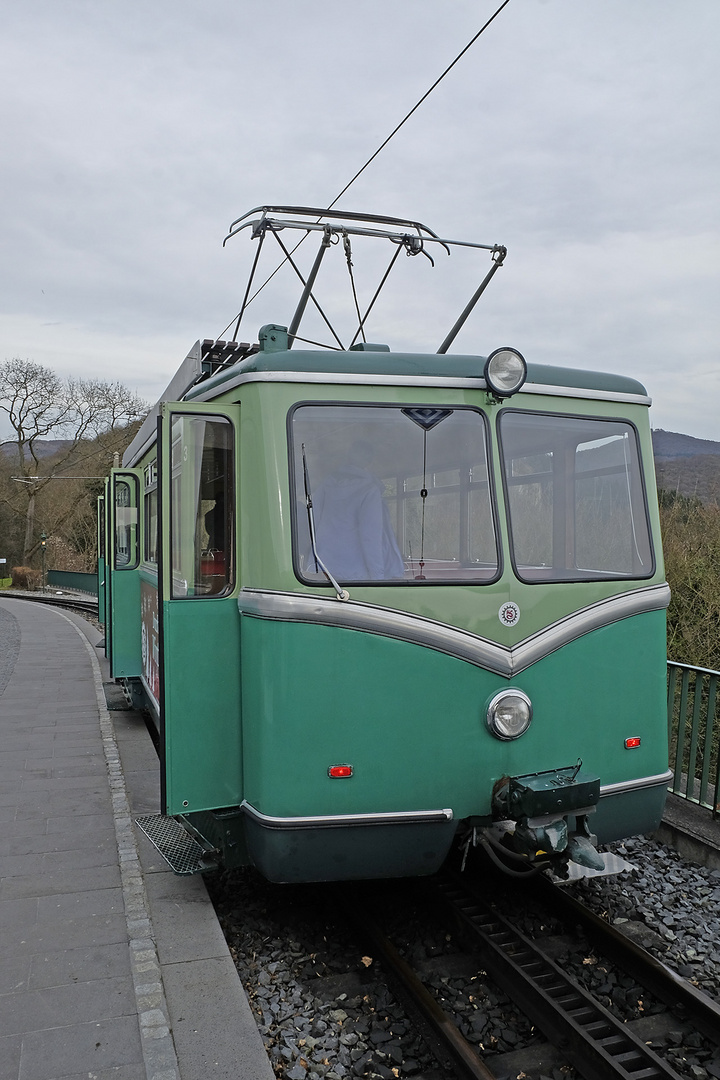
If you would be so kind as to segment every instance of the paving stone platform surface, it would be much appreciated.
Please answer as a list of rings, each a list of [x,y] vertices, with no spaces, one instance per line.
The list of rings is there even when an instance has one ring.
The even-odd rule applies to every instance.
[[[134,816],[158,812],[158,761],[141,717],[133,711],[107,707],[102,684],[110,682],[97,631],[81,617],[37,604],[0,598],[0,1080],[271,1080],[273,1074],[201,877],[176,877],[134,825]]]

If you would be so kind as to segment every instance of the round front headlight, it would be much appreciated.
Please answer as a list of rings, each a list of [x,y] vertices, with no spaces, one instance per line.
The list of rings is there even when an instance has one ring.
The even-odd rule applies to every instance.
[[[517,350],[507,347],[494,350],[488,357],[484,369],[484,378],[489,389],[498,397],[507,397],[517,392],[525,382],[527,375],[527,365],[525,359]]]
[[[514,689],[503,691],[495,696],[490,702],[487,709],[486,720],[487,726],[491,733],[500,740],[507,741],[515,739],[522,735],[528,728],[532,719],[532,705],[528,696],[520,690]]]

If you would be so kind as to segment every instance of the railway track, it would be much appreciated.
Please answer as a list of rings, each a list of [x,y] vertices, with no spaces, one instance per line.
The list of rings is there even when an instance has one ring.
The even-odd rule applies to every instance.
[[[615,928],[563,889],[553,886],[548,879],[543,878],[531,883],[531,890],[536,893],[542,902],[551,905],[555,914],[562,914],[564,920],[582,928],[599,950],[635,978],[668,1007],[687,1017],[692,1027],[714,1043],[720,1046],[720,1005],[710,997]]]
[[[586,1080],[678,1080],[678,1072],[646,1042],[646,1033],[639,1033],[605,1007],[547,953],[539,942],[522,932],[476,888],[456,876],[441,879],[432,889],[446,924],[449,919],[459,928],[467,947],[480,959],[486,975],[507,995],[556,1050],[561,1060]],[[703,1034],[710,1041],[720,1046],[720,1005],[548,881],[539,883],[535,893],[542,904],[573,927],[580,926],[601,953],[637,980],[638,984],[673,1011],[673,1022]],[[508,1068],[499,1060],[485,1062],[379,926],[366,907],[352,906],[352,916],[402,993],[432,1029],[433,1041],[443,1047],[459,1076],[473,1080],[489,1080],[498,1075],[490,1065],[505,1075]],[[530,1062],[537,1050],[532,1049],[524,1066],[521,1051],[514,1056],[513,1073],[534,1071]]]
[[[98,617],[98,599],[87,599],[69,594],[45,593],[33,593],[29,594],[16,591],[4,590],[0,595],[3,599],[7,598],[30,601],[76,611],[82,614]]]

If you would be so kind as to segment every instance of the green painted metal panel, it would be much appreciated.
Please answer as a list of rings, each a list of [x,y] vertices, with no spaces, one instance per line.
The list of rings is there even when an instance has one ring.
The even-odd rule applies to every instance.
[[[246,826],[248,849],[252,862],[268,880],[282,883],[396,877],[426,875],[437,872],[448,854],[456,829],[454,821],[408,825],[358,826],[351,828],[306,828],[295,830],[264,829],[249,819]]]
[[[610,798],[601,798],[596,813],[590,816],[588,820],[589,826],[598,838],[598,844],[602,845],[630,835],[639,835],[653,832],[660,824],[667,795],[667,788],[661,785],[614,795]]]
[[[112,576],[111,649],[111,674],[113,678],[132,677],[139,677],[142,670],[140,618],[140,582],[139,573],[137,569],[124,571],[110,571]]]
[[[592,632],[549,655],[509,681],[469,664],[423,647],[357,631],[273,621],[245,615],[242,620],[245,797],[263,813],[280,815],[325,814],[452,808],[456,817],[489,814],[493,782],[503,776],[569,766],[581,756],[585,770],[600,775],[602,785],[661,773],[668,767],[665,731],[665,625],[663,612],[649,612]],[[499,742],[485,728],[485,710],[491,695],[511,684],[528,693],[536,711],[529,731],[516,742]],[[350,763],[356,772],[348,781],[327,778],[329,765]],[[625,751],[624,739],[640,736],[641,747]]]
[[[140,525],[140,517],[138,474],[130,470],[120,471],[113,470],[106,507],[108,523],[107,542],[106,589],[109,578],[109,591],[111,611],[110,624],[109,655],[112,678],[138,677],[142,669],[141,644],[139,554],[138,544]],[[116,505],[118,489],[130,500],[121,506]]]
[[[210,588],[203,595],[198,588],[203,571],[192,556],[198,554],[206,507],[201,496],[201,452],[205,436],[204,420],[220,419],[222,427],[229,425],[237,432],[240,409],[201,405],[186,406],[173,404],[161,408],[162,452],[159,473],[161,511],[160,612],[161,761],[165,813],[178,814],[238,805],[242,800],[242,774],[240,692],[240,618],[237,605],[238,575],[231,570],[228,595],[213,595]],[[237,434],[231,442],[227,497],[234,497],[238,446]],[[236,552],[225,551],[228,568],[236,565]],[[178,417],[187,417],[187,423],[172,425]],[[188,595],[178,595],[185,588]]]
[[[98,617],[101,624],[105,624],[106,620],[106,568],[104,556],[98,557],[97,572]]]
[[[92,573],[71,571],[47,570],[47,581],[49,585],[61,588],[68,588],[86,592],[91,595],[98,596],[98,573]]]
[[[242,801],[242,768],[240,722],[240,654],[239,615],[235,599],[191,600],[167,600],[163,605],[166,766],[166,813],[173,814],[237,805]]]
[[[110,511],[110,480],[108,476],[104,481],[103,509],[99,516],[98,548],[103,552],[105,565],[103,606],[99,610],[100,621],[104,623],[105,636],[104,654],[108,661],[111,655],[112,635],[112,629],[111,608],[112,600],[110,570]]]

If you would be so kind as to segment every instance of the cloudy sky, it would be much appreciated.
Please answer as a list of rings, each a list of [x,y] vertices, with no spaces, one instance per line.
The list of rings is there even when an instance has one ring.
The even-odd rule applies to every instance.
[[[497,8],[501,0],[28,0],[3,2],[0,76],[1,206],[0,359],[28,357],[67,374],[116,378],[155,401],[195,339],[220,336],[238,311],[255,244],[245,234],[221,246],[230,221],[261,203],[326,206]],[[421,219],[442,236],[507,245],[508,257],[453,349],[484,354],[501,344],[515,345],[528,360],[627,373],[643,381],[654,399],[653,426],[720,440],[719,0],[512,0],[341,201],[342,208]],[[435,350],[489,264],[487,254],[455,252],[450,259],[402,259],[396,284],[368,335],[393,347]],[[289,322],[296,288],[280,275],[248,311],[240,338],[253,341],[262,322]],[[336,257],[323,282],[331,299],[345,302],[347,271]],[[354,250],[361,288],[369,297],[363,250]]]

